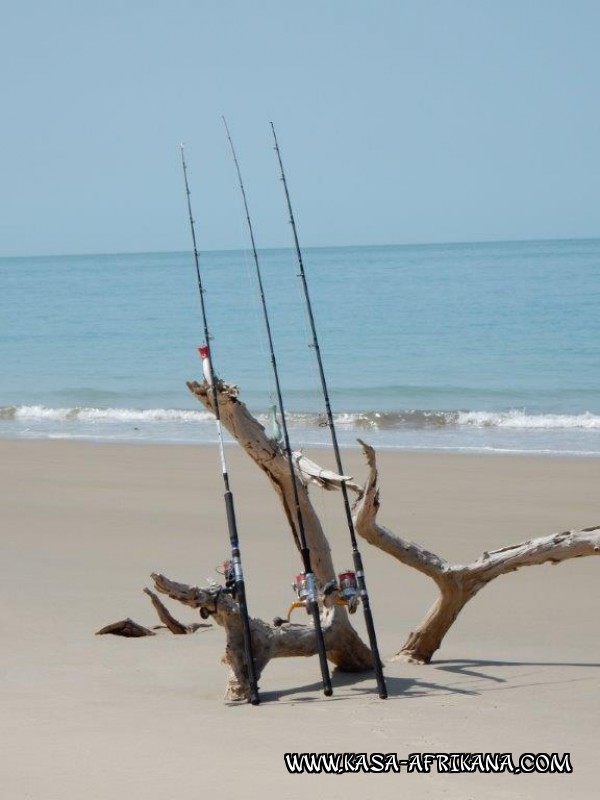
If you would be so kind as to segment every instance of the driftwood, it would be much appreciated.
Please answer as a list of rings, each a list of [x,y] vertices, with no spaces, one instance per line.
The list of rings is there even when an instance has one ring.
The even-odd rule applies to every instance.
[[[424,664],[429,662],[465,604],[494,578],[523,567],[547,563],[556,564],[568,559],[600,554],[600,526],[556,534],[487,552],[471,564],[453,565],[437,555],[395,534],[376,521],[380,503],[375,450],[361,441],[369,468],[368,478],[363,489],[348,476],[335,475],[295,453],[296,480],[306,536],[315,575],[322,590],[329,585],[329,591],[321,596],[323,628],[328,657],[341,671],[356,672],[372,669],[373,656],[351,625],[344,607],[337,603],[337,590],[330,590],[335,573],[329,545],[308,494],[308,484],[316,484],[324,489],[337,489],[343,480],[358,496],[353,513],[357,534],[369,543],[431,578],[437,585],[440,594],[422,622],[410,635],[394,659]],[[264,429],[239,399],[237,387],[217,381],[220,414],[223,425],[267,476],[284,509],[295,543],[299,547],[292,486],[286,454],[279,443],[267,436]],[[220,585],[202,589],[175,582],[160,574],[152,574],[156,590],[200,611],[203,617],[210,616],[225,629],[227,644],[223,661],[230,672],[226,696],[229,700],[242,700],[248,697],[242,632],[238,604]],[[316,655],[317,649],[313,625],[271,625],[259,619],[250,619],[257,676],[261,674],[272,658]],[[187,387],[207,409],[212,410],[212,394],[204,383],[190,382]],[[162,620],[177,634],[180,624],[167,614],[159,613]],[[157,597],[146,589],[156,607]]]
[[[213,627],[208,623],[193,623],[185,625],[173,617],[168,610],[160,600],[157,595],[148,588],[144,588],[144,593],[148,595],[163,625],[172,633],[176,635],[180,635],[191,634],[202,628],[208,628]]]
[[[109,634],[131,638],[135,638],[156,635],[153,631],[128,618],[115,622],[108,625],[97,631],[95,635],[104,635]]]
[[[148,595],[163,625],[155,627],[151,630],[128,618],[105,626],[96,632],[96,636],[109,634],[132,638],[156,635],[154,631],[161,628],[166,628],[172,633],[178,635],[195,633],[199,629],[212,628],[209,623],[194,623],[185,625],[174,618],[155,593],[146,587],[143,592]]]
[[[373,668],[373,656],[351,625],[345,606],[338,604],[338,588],[330,589],[336,575],[328,542],[308,494],[308,483],[328,490],[338,488],[343,480],[352,491],[362,491],[350,476],[340,476],[315,464],[300,453],[294,453],[295,477],[306,539],[311,553],[311,564],[319,586],[329,590],[321,598],[321,618],[328,659],[342,671],[359,673]],[[286,455],[278,442],[268,437],[263,427],[239,400],[236,387],[218,381],[219,407],[221,421],[268,477],[282,504],[296,544],[299,549],[293,486]],[[162,575],[152,574],[156,590],[201,611],[203,616],[210,616],[225,629],[227,642],[224,661],[230,673],[225,697],[230,700],[247,699],[248,689],[239,606],[233,597],[220,586],[213,586],[203,589],[176,582]],[[258,677],[272,658],[316,655],[317,647],[313,625],[283,624],[269,624],[259,619],[250,619],[256,672]],[[209,410],[213,410],[211,392],[204,383],[190,382],[187,387]],[[181,624],[176,621],[167,622],[166,608],[160,617],[172,630]]]
[[[228,669],[229,679],[225,696],[227,700],[236,701],[248,699],[248,689],[245,665],[243,636],[239,605],[221,586],[212,586],[204,589],[173,581],[160,574],[152,574],[156,590],[182,603],[211,616],[217,624],[225,628],[227,644],[223,662]],[[289,657],[308,657],[317,654],[317,645],[312,625],[271,625],[257,618],[251,618],[250,623],[257,680],[271,659]],[[353,629],[346,626],[333,603],[333,597],[322,597],[322,618],[323,632],[329,659],[335,663],[342,662],[346,671],[362,671],[369,666],[359,657],[352,662],[347,655],[351,652],[355,635]]]
[[[466,565],[453,565],[416,544],[404,540],[376,522],[379,505],[378,475],[374,448],[360,441],[366,456],[370,472],[364,491],[355,508],[356,533],[368,542],[434,580],[439,590],[439,596],[421,623],[409,636],[394,659],[428,664],[448,631],[467,602],[496,577],[522,568],[546,563],[557,564],[569,559],[600,554],[600,526],[549,535],[484,553],[478,560]]]
[[[394,659],[428,664],[465,604],[493,579],[522,567],[549,563],[556,564],[568,559],[600,554],[600,526],[550,535],[485,553],[476,561],[467,565],[453,565],[437,555],[396,535],[376,522],[379,505],[378,477],[374,449],[360,440],[370,470],[366,485],[361,490],[356,483],[346,484],[359,495],[354,510],[354,520],[357,534],[371,544],[434,580],[439,590],[439,596],[421,623],[410,635]],[[245,405],[238,400],[238,388],[219,383],[219,405],[224,425],[250,456],[268,475],[284,506],[291,529],[295,533],[288,473],[284,454],[276,443],[267,438],[262,427],[249,413]],[[315,572],[322,584],[334,577],[329,546],[307,494],[302,493],[302,510],[308,522],[307,531],[311,553],[315,552]],[[210,410],[211,398],[204,385],[188,382],[188,389]],[[336,488],[336,481],[328,481],[326,488]],[[318,475],[320,468],[312,468],[311,475]]]
[[[249,412],[245,404],[239,400],[237,387],[218,381],[219,409],[222,423],[260,469],[267,475],[281,502],[298,549],[300,548],[297,530],[293,488],[291,484],[288,461],[285,453],[278,442],[268,437],[263,427]],[[311,564],[318,581],[323,585],[335,578],[335,574],[329,545],[318,517],[311,503],[307,489],[308,483],[327,489],[334,489],[339,485],[342,478],[347,481],[347,487],[359,493],[362,489],[347,476],[339,476],[320,467],[299,454],[295,454],[294,462],[296,467],[298,493],[307,542],[311,552]],[[212,411],[212,391],[208,391],[206,384],[188,382],[187,386],[194,395],[208,410]]]

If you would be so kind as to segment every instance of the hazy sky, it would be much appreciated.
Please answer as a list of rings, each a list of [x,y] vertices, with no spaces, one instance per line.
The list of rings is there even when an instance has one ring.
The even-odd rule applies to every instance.
[[[600,236],[600,2],[594,0],[209,0],[0,0],[0,72],[3,82],[0,134],[0,255],[181,250],[190,247],[177,143],[185,141],[201,249],[246,247],[238,189],[219,116],[227,115],[241,162],[260,247],[290,246],[290,236],[268,123],[276,124],[302,243],[306,246]]]

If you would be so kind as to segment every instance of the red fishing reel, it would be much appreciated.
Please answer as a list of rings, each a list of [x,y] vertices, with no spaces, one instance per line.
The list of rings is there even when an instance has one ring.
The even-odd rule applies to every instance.
[[[311,613],[311,603],[313,600],[311,596],[311,589],[309,581],[305,573],[300,573],[295,576],[293,588],[296,593],[297,597],[290,605],[287,612],[286,618],[276,617],[273,621],[275,626],[279,626],[290,622],[292,612],[298,608],[305,608],[307,613]]]
[[[349,613],[354,614],[359,604],[359,587],[356,572],[348,570],[343,572],[338,575],[338,581],[339,603],[347,606]]]

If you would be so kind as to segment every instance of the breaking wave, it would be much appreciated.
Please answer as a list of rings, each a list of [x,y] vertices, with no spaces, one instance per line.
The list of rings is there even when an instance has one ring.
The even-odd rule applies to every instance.
[[[75,421],[92,422],[96,421],[119,422],[194,422],[213,418],[209,412],[193,410],[163,409],[97,408],[76,407],[66,408],[55,408],[38,405],[29,406],[8,406],[0,407],[0,420],[28,421],[32,422],[39,421]]]
[[[519,410],[495,412],[483,411],[433,411],[414,410],[397,412],[375,412],[339,415],[337,423],[350,427],[371,428],[383,430],[388,429],[408,428],[415,429],[458,427],[520,429],[600,429],[600,416],[589,412],[577,415],[540,413],[534,414]]]
[[[516,429],[595,429],[600,430],[600,416],[588,412],[576,415],[546,414],[529,414],[516,410],[502,413],[488,412],[460,412],[457,416],[457,424],[478,427],[492,427]]]
[[[589,412],[573,415],[565,414],[531,413],[521,410],[499,411],[444,411],[409,410],[394,412],[378,412],[370,411],[335,414],[336,425],[346,430],[412,430],[454,428],[480,428],[548,430],[600,430],[600,416]],[[0,406],[0,421],[46,422],[183,423],[190,423],[211,420],[213,415],[204,410],[158,408],[150,409],[119,408],[67,407],[56,408],[40,405]],[[309,412],[288,412],[288,424],[297,427],[327,427],[326,416]],[[268,414],[257,414],[258,419],[264,424],[268,423]]]

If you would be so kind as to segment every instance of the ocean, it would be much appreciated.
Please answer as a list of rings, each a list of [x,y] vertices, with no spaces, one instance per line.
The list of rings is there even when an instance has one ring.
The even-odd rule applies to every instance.
[[[600,239],[435,245],[305,248],[304,261],[338,433],[343,446],[355,446],[358,436],[383,449],[600,455]],[[202,377],[197,348],[203,341],[199,296],[191,252],[0,258],[0,438],[196,443],[217,441],[214,422],[189,393],[184,382]],[[274,388],[251,253],[242,251],[200,253],[215,373],[240,388],[240,397],[267,426]],[[293,250],[262,250],[260,258],[293,446],[325,446],[329,441],[318,374]]]

